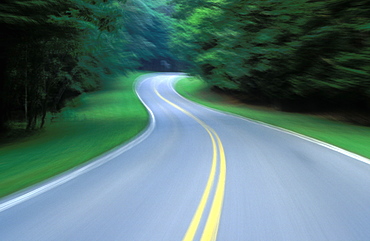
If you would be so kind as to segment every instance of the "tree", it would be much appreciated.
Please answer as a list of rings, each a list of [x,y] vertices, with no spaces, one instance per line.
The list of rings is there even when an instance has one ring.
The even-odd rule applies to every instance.
[[[178,23],[172,39],[172,47],[188,63],[190,73],[201,75],[208,83],[219,88],[244,92],[245,98],[262,100],[287,108],[297,108],[301,109],[339,106],[343,108],[357,106],[364,108],[369,101],[369,24],[370,8],[365,1],[332,0],[326,1],[292,0],[288,1],[244,0],[226,0],[222,1],[210,0],[199,1],[195,4],[187,4],[182,0],[174,0],[176,12],[174,16]]]
[[[55,111],[62,107],[61,102],[70,95],[75,95],[85,91],[90,91],[99,88],[101,80],[119,70],[124,59],[118,59],[115,52],[119,46],[124,44],[124,38],[120,41],[114,40],[117,34],[122,32],[121,28],[125,1],[114,0],[110,1],[68,0],[69,1],[51,0],[36,1],[26,0],[24,1],[6,1],[1,3],[0,17],[1,33],[3,37],[1,43],[1,49],[5,51],[1,59],[2,66],[1,70],[0,109],[2,113],[0,120],[0,126],[4,126],[8,120],[18,112],[23,111],[27,124],[27,129],[33,129],[44,125],[47,111]],[[20,118],[18,113],[15,118]]]

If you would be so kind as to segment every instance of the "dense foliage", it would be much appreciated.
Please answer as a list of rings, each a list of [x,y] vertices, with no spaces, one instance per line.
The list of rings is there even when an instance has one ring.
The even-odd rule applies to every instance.
[[[164,3],[145,3],[134,0],[3,0],[0,4],[0,115],[0,129],[5,127],[9,121],[18,120],[27,122],[27,129],[34,129],[44,126],[46,113],[58,111],[62,106],[64,100],[84,92],[98,89],[104,80],[117,73],[121,73],[131,69],[137,69],[148,64],[171,58],[165,40],[168,35],[169,28],[167,28]]]
[[[64,100],[84,92],[99,89],[103,80],[131,69],[140,69],[156,71],[176,71],[181,69],[200,76],[212,85],[222,89],[236,91],[249,100],[266,102],[282,108],[309,109],[332,108],[356,108],[365,110],[370,108],[370,5],[364,0],[198,0],[194,1],[176,0],[151,0],[145,1],[127,0],[1,0],[0,8],[0,130],[11,120],[27,121],[27,130],[44,126],[46,113],[58,111],[63,105]]]
[[[370,109],[370,6],[367,0],[210,0],[187,1],[183,0],[173,0],[176,10],[174,16],[177,20],[176,33],[172,39],[173,49],[182,60],[187,62],[191,73],[198,74],[211,84],[222,89],[241,91],[246,98],[270,103],[282,108],[297,109],[348,108]]]

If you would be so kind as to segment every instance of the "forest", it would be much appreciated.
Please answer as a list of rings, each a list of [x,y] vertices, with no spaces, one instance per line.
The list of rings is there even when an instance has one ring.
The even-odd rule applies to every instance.
[[[194,1],[176,0],[176,11],[173,17],[177,20],[172,42],[176,55],[188,64],[190,73],[200,76],[210,84],[220,89],[239,93],[246,101],[268,104],[282,110],[293,111],[316,111],[325,110],[369,112],[370,108],[370,5],[368,0],[203,0]]]
[[[6,130],[12,121],[24,121],[26,130],[43,128],[47,112],[59,112],[65,101],[82,93],[98,90],[104,82],[118,74],[122,74],[134,69],[160,70],[160,61],[171,62],[171,57],[168,47],[168,9],[160,1],[144,2],[133,0],[6,0],[0,2],[0,53],[0,129]],[[166,71],[170,70],[172,66],[167,66]]]
[[[47,113],[59,112],[65,101],[82,93],[98,90],[104,82],[118,74],[123,74],[131,70],[164,71],[183,71],[198,76],[217,89],[236,94],[245,101],[266,104],[285,111],[302,111],[325,110],[369,112],[370,108],[370,5],[368,0],[199,0],[192,1],[178,0],[160,1],[118,0],[2,0],[0,6],[0,130],[6,130],[12,121],[24,121],[26,130],[39,129],[44,126]]]

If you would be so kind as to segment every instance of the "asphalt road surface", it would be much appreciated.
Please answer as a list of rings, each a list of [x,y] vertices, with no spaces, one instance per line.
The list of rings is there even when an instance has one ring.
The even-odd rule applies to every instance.
[[[152,120],[146,131],[136,140],[80,168],[69,172],[25,191],[2,200],[0,204],[0,240],[53,240],[125,240],[129,241],[192,240],[223,240],[227,241],[250,240],[355,240],[370,240],[370,166],[366,159],[361,160],[291,134],[240,118],[211,110],[186,100],[175,93],[171,85],[178,75],[174,74],[148,75],[137,84],[137,92],[152,114]]]

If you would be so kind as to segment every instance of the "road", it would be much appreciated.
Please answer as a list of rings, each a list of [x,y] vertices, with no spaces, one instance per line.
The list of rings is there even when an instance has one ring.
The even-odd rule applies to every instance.
[[[67,173],[20,193],[2,200],[0,204],[0,240],[125,240],[129,241],[162,240],[223,240],[227,241],[250,240],[370,240],[370,164],[300,137],[247,120],[208,109],[184,99],[171,88],[177,74],[149,75],[137,84],[137,92],[152,114],[152,121],[143,135],[129,144],[107,154],[87,165]]]

